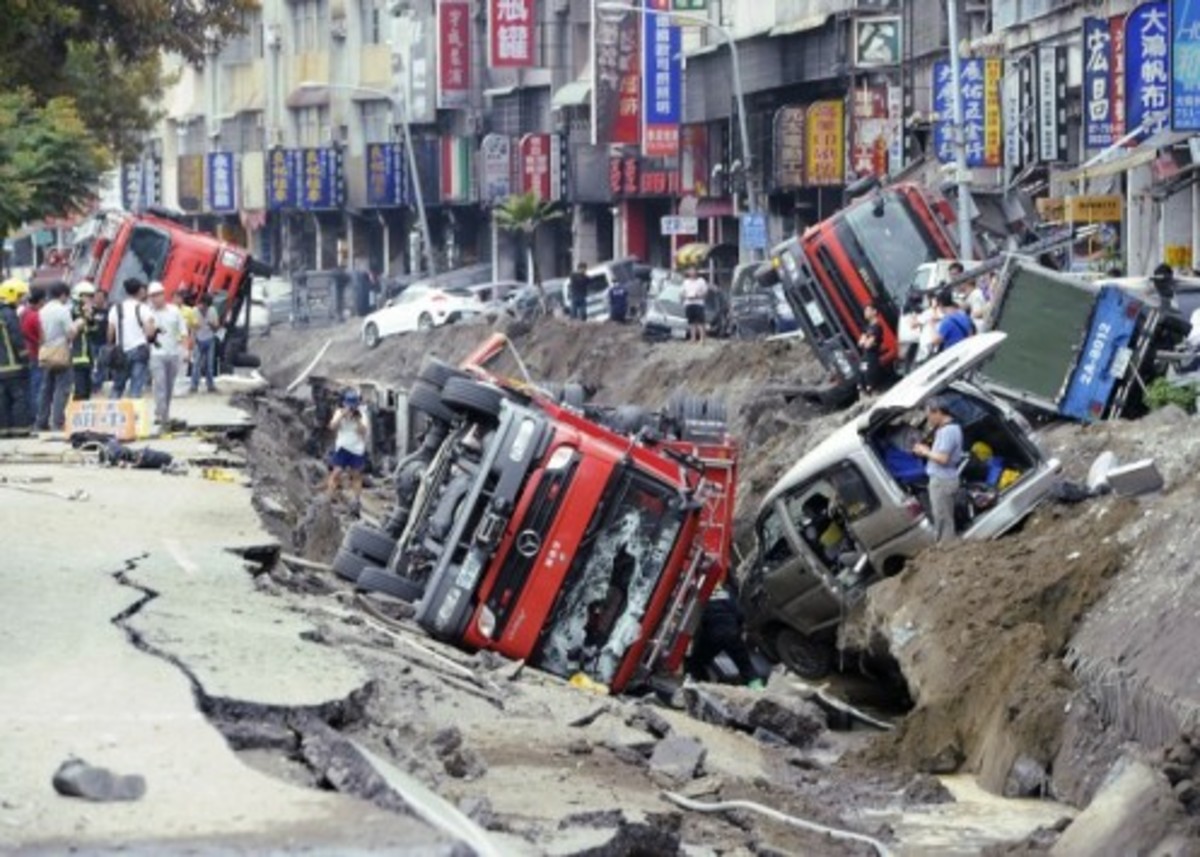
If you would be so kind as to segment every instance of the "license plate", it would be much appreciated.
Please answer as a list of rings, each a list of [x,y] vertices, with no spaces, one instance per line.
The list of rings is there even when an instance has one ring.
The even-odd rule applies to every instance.
[[[480,572],[482,569],[482,564],[474,554],[470,554],[458,574],[456,580],[456,586],[463,589],[473,589],[479,577]]]
[[[1111,369],[1111,375],[1114,379],[1121,380],[1125,375],[1131,362],[1132,356],[1132,349],[1124,347],[1117,350],[1114,356]]]
[[[810,301],[805,304],[806,312],[813,324],[819,326],[825,324],[825,319],[816,301]]]

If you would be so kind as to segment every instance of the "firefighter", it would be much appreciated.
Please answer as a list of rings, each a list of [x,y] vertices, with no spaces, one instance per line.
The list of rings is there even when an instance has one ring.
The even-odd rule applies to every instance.
[[[91,398],[93,391],[93,376],[95,357],[94,344],[97,340],[97,332],[106,329],[102,315],[95,312],[94,304],[96,289],[90,282],[83,280],[73,288],[72,318],[76,328],[76,335],[71,343],[71,352],[73,372],[73,399],[77,401],[85,401]]]
[[[32,430],[32,414],[28,397],[30,383],[29,360],[17,313],[17,306],[28,292],[28,287],[22,280],[10,279],[0,285],[0,438],[28,436]]]

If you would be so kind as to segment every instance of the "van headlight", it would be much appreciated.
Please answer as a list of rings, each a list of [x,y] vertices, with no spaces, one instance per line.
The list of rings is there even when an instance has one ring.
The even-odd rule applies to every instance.
[[[570,464],[574,455],[574,448],[567,446],[560,446],[554,450],[546,464],[545,469],[552,472],[561,470]]]
[[[496,616],[490,608],[485,605],[481,607],[477,622],[477,629],[481,636],[491,639],[496,629]]]
[[[536,424],[534,420],[526,417],[518,428],[510,448],[509,455],[510,460],[514,462],[521,462],[525,457],[536,429]]]

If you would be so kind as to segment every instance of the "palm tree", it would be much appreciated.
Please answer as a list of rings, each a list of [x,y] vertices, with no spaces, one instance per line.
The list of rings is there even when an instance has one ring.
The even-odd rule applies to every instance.
[[[522,236],[525,247],[530,274],[538,294],[540,306],[543,314],[548,312],[547,300],[537,263],[536,236],[541,225],[563,218],[564,213],[555,202],[545,200],[533,192],[510,195],[495,208],[493,214],[496,224],[499,228]]]

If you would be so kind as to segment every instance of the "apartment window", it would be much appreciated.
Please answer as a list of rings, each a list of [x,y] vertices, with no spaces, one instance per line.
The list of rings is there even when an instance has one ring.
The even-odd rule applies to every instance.
[[[384,0],[361,0],[362,24],[362,39],[365,44],[381,44],[384,40],[383,27],[385,16],[383,5]]]
[[[223,47],[220,56],[223,61],[234,63],[247,62],[264,57],[263,28],[260,9],[254,9],[241,12],[239,23],[241,32],[232,37]]]
[[[389,142],[391,135],[392,113],[390,103],[383,100],[361,102],[362,124],[365,143]]]
[[[292,5],[292,16],[294,48],[296,53],[305,53],[321,50],[325,45],[328,35],[327,9],[325,0],[295,0]]]
[[[299,108],[294,111],[299,146],[307,148],[328,146],[330,138],[329,112],[327,106],[315,106],[313,107]]]

